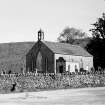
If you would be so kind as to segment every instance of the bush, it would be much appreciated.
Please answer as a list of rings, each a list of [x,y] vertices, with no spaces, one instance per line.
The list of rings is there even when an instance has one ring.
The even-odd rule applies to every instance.
[[[16,85],[14,88],[15,90],[11,92],[18,92],[30,91],[34,91],[41,89],[57,89],[61,88],[59,89],[70,88],[77,88],[92,87],[96,87],[105,86],[105,73],[103,72],[104,73],[98,72],[95,73],[82,73],[74,74],[76,73],[70,74],[55,74],[57,75],[51,74],[37,74],[37,75],[33,73],[26,74],[22,75],[24,74],[17,74],[11,75],[13,74],[7,75],[1,75],[0,78],[0,93],[8,93],[12,91],[10,90],[13,89],[13,84],[17,84]]]

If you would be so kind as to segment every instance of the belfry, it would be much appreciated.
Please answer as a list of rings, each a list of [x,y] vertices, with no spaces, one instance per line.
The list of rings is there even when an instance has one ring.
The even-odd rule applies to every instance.
[[[38,32],[38,41],[44,40],[44,32],[40,29]]]

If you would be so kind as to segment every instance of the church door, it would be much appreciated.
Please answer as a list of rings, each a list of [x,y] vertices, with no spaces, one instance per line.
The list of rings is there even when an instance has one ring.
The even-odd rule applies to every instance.
[[[66,61],[62,58],[64,57],[58,57],[60,58],[56,60],[56,67],[57,73],[64,73],[66,70]]]
[[[63,65],[62,65],[60,66],[59,67],[59,73],[63,73]]]

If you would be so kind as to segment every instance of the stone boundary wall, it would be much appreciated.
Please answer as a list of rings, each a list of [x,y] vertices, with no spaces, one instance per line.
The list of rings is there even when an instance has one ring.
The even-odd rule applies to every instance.
[[[80,73],[74,74],[76,73],[68,74],[38,74],[33,73],[21,74],[13,74],[7,75],[9,74],[1,75],[0,76],[0,93],[6,93],[17,92],[32,91],[43,90],[58,89],[73,88],[77,88],[94,87],[101,87],[105,86],[105,72],[97,72],[95,73]]]

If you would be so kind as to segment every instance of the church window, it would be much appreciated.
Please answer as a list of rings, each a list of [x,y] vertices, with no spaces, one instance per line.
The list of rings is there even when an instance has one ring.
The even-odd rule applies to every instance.
[[[70,65],[68,65],[68,72],[70,72]]]
[[[42,56],[41,52],[38,52],[36,62],[36,68],[38,71],[42,71]]]
[[[89,67],[87,65],[86,68],[87,72],[89,69]]]
[[[47,74],[48,66],[48,60],[49,59],[45,58],[45,70]]]
[[[75,72],[78,72],[78,69],[76,64],[75,67]]]

